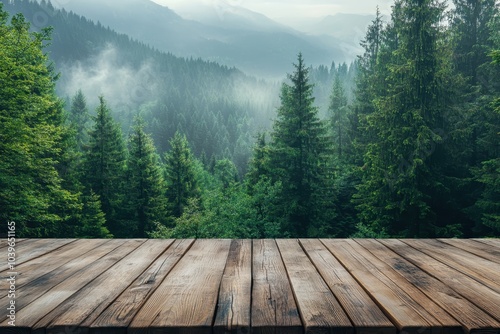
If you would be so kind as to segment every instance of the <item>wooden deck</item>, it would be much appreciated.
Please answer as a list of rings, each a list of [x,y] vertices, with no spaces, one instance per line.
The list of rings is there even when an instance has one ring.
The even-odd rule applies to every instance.
[[[500,334],[500,239],[454,240],[354,240],[350,239],[252,240],[120,240],[24,239],[16,245],[16,318],[15,327],[9,326],[6,308],[9,304],[7,279],[11,276],[5,260],[1,262],[1,314],[0,333],[74,334],[87,333],[279,333],[397,334],[447,334],[477,332]],[[0,246],[4,260],[7,254],[7,241],[2,239]]]

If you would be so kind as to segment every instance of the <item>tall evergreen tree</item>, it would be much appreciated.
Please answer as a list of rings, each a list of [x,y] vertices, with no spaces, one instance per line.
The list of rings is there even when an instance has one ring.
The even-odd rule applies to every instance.
[[[157,153],[152,138],[144,132],[144,121],[140,118],[136,118],[132,133],[130,134],[129,143],[129,150],[127,166],[127,191],[126,195],[127,210],[130,210],[129,218],[136,223],[137,229],[135,236],[143,238],[147,236],[147,232],[151,232],[154,227],[154,222],[164,223],[167,215],[164,181]]]
[[[185,207],[188,203],[189,198],[200,196],[194,170],[194,158],[185,135],[184,136],[177,132],[170,141],[171,150],[165,155],[166,167],[167,198],[171,207],[172,216],[176,217],[180,217],[183,213]]]
[[[7,13],[3,11],[3,4],[0,3],[0,179],[0,222],[15,221],[17,235],[33,237],[54,237],[60,235],[61,226],[78,207],[77,195],[63,188],[59,168],[67,149],[67,129],[64,125],[64,115],[61,100],[56,97],[54,88],[57,77],[43,52],[44,44],[50,37],[50,29],[46,29],[39,33],[30,32],[30,27],[21,14],[13,16],[9,25]]]
[[[84,146],[88,143],[88,132],[91,119],[89,114],[85,97],[81,90],[78,90],[74,97],[72,98],[71,102],[71,106],[69,114],[69,120],[75,129],[76,135],[76,140],[79,151],[83,151]]]
[[[80,228],[76,232],[76,236],[80,238],[109,238],[113,236],[106,227],[106,219],[104,214],[101,209],[101,203],[98,196],[91,190],[89,196],[83,196],[83,208],[81,213],[78,217],[80,225],[81,224]]]
[[[367,143],[373,138],[368,132],[366,117],[375,111],[375,106],[374,100],[386,88],[385,86],[381,69],[384,66],[378,61],[380,53],[387,53],[382,51],[384,38],[382,17],[377,6],[376,16],[367,29],[366,38],[360,43],[364,50],[363,55],[359,56],[357,61],[358,69],[356,79],[355,98],[349,116],[349,121],[348,134],[353,140],[353,146],[354,152],[349,158],[350,162],[354,164],[362,164],[362,156],[365,152]]]
[[[89,134],[89,145],[84,157],[84,178],[87,191],[92,191],[100,197],[102,210],[106,217],[107,227],[114,236],[120,237],[125,236],[127,232],[121,222],[121,218],[123,199],[123,192],[126,155],[125,147],[120,126],[113,120],[110,109],[107,106],[103,96],[99,96],[99,102],[94,119],[94,127]]]
[[[278,110],[278,114],[274,124],[270,149],[270,167],[272,171],[273,180],[281,183],[282,189],[279,195],[279,199],[282,211],[287,223],[282,228],[293,236],[311,236],[320,234],[320,231],[328,231],[331,227],[333,213],[329,210],[332,200],[331,193],[327,190],[331,189],[331,176],[329,168],[331,156],[331,144],[325,124],[317,116],[318,110],[314,105],[313,88],[308,79],[308,70],[305,65],[302,54],[299,54],[294,73],[288,76],[292,84],[283,84],[281,95],[281,105]]]
[[[389,86],[386,95],[378,96],[375,101],[376,111],[367,118],[369,131],[377,136],[370,142],[364,155],[365,163],[363,181],[359,186],[357,196],[360,220],[374,231],[386,229],[392,235],[400,235],[421,237],[438,235],[440,228],[448,228],[437,224],[447,224],[450,220],[446,216],[446,210],[452,211],[445,195],[449,189],[446,183],[446,171],[447,163],[443,143],[448,133],[452,112],[445,113],[450,108],[453,91],[448,90],[452,77],[450,64],[447,56],[449,52],[444,40],[442,23],[445,5],[441,1],[429,0],[398,0],[393,7],[393,23],[385,34],[397,37],[397,48],[388,55],[388,74],[384,77]],[[394,38],[388,38],[387,42],[393,42]],[[388,45],[388,51],[395,46]]]
[[[486,232],[491,235],[500,236],[500,97],[498,97],[492,104],[492,110],[486,116],[484,121],[485,127],[485,132],[482,137],[482,144],[489,157],[483,161],[479,167],[473,169],[474,175],[483,187],[479,198],[473,207],[474,217],[477,222],[482,224],[491,230]],[[497,67],[500,66],[500,50],[491,54]]]
[[[493,46],[493,42],[491,38],[493,30],[491,22],[498,13],[498,5],[496,0],[453,0],[454,6],[451,25],[454,39],[454,60],[457,70],[470,80],[470,85],[475,86],[482,80],[480,70],[480,66],[490,61],[488,55]]]
[[[333,145],[336,157],[336,161],[339,163],[343,162],[344,156],[347,154],[346,149],[350,143],[347,133],[348,110],[346,93],[339,75],[336,75],[332,89],[330,100],[329,110],[331,119],[331,125],[333,133]]]
[[[454,8],[452,12],[451,33],[453,44],[453,61],[457,71],[464,77],[465,82],[460,88],[464,101],[460,107],[461,117],[456,123],[456,132],[461,134],[461,144],[457,146],[452,155],[455,160],[455,175],[464,179],[459,187],[452,190],[457,198],[458,205],[465,208],[468,213],[475,211],[483,189],[484,183],[478,182],[478,171],[484,167],[483,163],[495,158],[496,149],[491,144],[491,131],[495,126],[495,112],[492,104],[500,89],[497,78],[500,74],[500,68],[492,64],[489,54],[495,46],[495,37],[499,28],[494,23],[499,16],[498,2],[493,0],[454,0]],[[474,221],[466,224],[467,236],[473,233],[483,235],[488,230],[482,223],[478,215],[474,213],[471,217]]]

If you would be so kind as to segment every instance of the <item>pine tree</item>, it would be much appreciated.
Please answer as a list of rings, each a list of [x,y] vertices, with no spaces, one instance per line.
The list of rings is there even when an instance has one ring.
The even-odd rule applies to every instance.
[[[493,27],[490,23],[498,13],[498,5],[496,0],[453,0],[454,8],[452,11],[452,20],[451,24],[453,32],[454,42],[454,58],[457,70],[470,80],[470,85],[475,86],[482,80],[480,70],[480,66],[490,61],[488,55],[493,45],[492,37]]]
[[[151,137],[144,132],[144,124],[142,118],[136,118],[132,133],[129,138],[129,151],[127,165],[127,201],[127,210],[130,210],[129,219],[135,222],[137,227],[136,237],[142,238],[147,236],[147,233],[153,230],[155,222],[164,223],[167,215],[164,181],[155,146]]]
[[[112,236],[109,231],[106,227],[106,219],[104,214],[101,209],[101,203],[99,197],[92,190],[88,196],[84,196],[83,201],[83,209],[79,217],[79,221],[81,224],[81,228],[77,232],[76,236],[80,238],[111,238]]]
[[[102,210],[106,217],[106,226],[113,235],[117,237],[121,237],[126,236],[127,231],[120,222],[123,199],[124,174],[125,170],[126,154],[125,147],[120,127],[113,119],[110,110],[107,106],[103,96],[99,96],[100,103],[96,110],[96,115],[94,118],[94,127],[89,134],[89,144],[84,156],[84,180],[88,192],[92,191],[100,197]]]
[[[486,150],[490,158],[483,161],[480,167],[472,169],[476,178],[483,186],[480,197],[473,207],[474,215],[476,220],[493,231],[488,233],[496,236],[500,236],[500,97],[498,97],[492,104],[492,108],[491,112],[487,114],[484,121],[486,130],[482,138],[482,143]],[[500,65],[500,51],[496,51],[491,54],[497,67]]]
[[[294,74],[288,76],[292,84],[283,84],[281,95],[281,105],[278,110],[278,114],[274,124],[270,152],[270,167],[272,171],[274,182],[281,182],[282,190],[279,196],[279,200],[283,214],[286,219],[286,226],[282,227],[283,231],[289,232],[291,236],[312,236],[330,228],[331,222],[325,215],[334,216],[329,208],[331,183],[329,166],[331,155],[331,144],[327,134],[326,126],[317,116],[318,110],[314,105],[313,88],[308,79],[308,70],[305,65],[302,54],[299,54]]]
[[[167,197],[171,208],[172,216],[179,217],[183,214],[184,208],[188,204],[188,199],[199,196],[199,191],[194,170],[194,158],[189,147],[186,137],[177,132],[170,141],[171,150],[165,155],[166,167]]]
[[[88,130],[90,121],[91,121],[87,106],[86,99],[84,95],[81,90],[78,90],[74,97],[72,98],[70,111],[69,114],[69,120],[75,129],[76,133],[76,140],[79,151],[83,151],[84,146],[88,143]]]
[[[43,50],[45,41],[50,39],[50,29],[44,29],[41,33],[30,32],[30,27],[21,14],[13,16],[9,25],[8,16],[0,2],[0,174],[0,222],[15,221],[17,236],[38,237],[55,237],[60,235],[61,226],[78,207],[77,195],[63,188],[59,167],[66,153],[68,132],[64,124],[63,103],[55,96],[54,88],[57,77],[48,61],[47,57]]]
[[[349,137],[353,139],[353,154],[348,158],[351,163],[359,165],[363,163],[363,155],[366,150],[367,143],[373,139],[373,134],[369,134],[366,117],[375,111],[375,98],[381,95],[386,88],[384,82],[382,70],[383,65],[378,60],[380,55],[392,52],[392,50],[383,50],[383,40],[387,38],[383,30],[383,21],[379,10],[377,6],[376,16],[368,28],[365,39],[360,43],[364,50],[364,54],[358,57],[357,63],[358,67],[354,102],[350,109],[348,132]]]
[[[258,183],[262,176],[269,176],[269,148],[266,142],[266,133],[259,133],[257,136],[257,142],[253,150],[253,156],[249,164],[249,170],[245,177],[247,183],[247,187],[249,194],[252,194],[254,186]]]
[[[444,3],[432,0],[395,1],[392,26],[385,34],[397,37],[397,50],[388,55],[386,66],[389,70],[384,80],[388,83],[387,94],[378,97],[375,101],[376,110],[367,118],[369,132],[376,134],[376,138],[370,142],[364,155],[365,167],[363,181],[359,186],[357,196],[360,220],[374,231],[381,231],[385,229],[392,235],[414,236],[418,237],[439,235],[439,224],[447,224],[446,211],[451,208],[446,199],[447,186],[445,182],[447,162],[443,159],[445,146],[441,145],[447,138],[450,120],[453,115],[450,111],[447,118],[443,117],[452,104],[453,91],[448,90],[452,79],[451,68],[448,60],[449,51],[445,43],[441,23],[443,19]],[[394,41],[389,37],[388,42]],[[388,49],[394,48],[389,44]]]
[[[336,75],[332,89],[332,92],[330,98],[329,110],[331,119],[331,125],[333,133],[334,150],[336,155],[336,159],[339,163],[343,162],[346,153],[346,149],[350,143],[347,134],[347,126],[348,112],[347,99],[344,88],[339,75]]]

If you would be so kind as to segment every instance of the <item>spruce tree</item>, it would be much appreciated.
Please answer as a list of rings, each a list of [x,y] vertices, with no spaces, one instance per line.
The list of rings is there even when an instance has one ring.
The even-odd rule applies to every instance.
[[[339,75],[336,74],[330,98],[329,110],[331,119],[331,126],[333,134],[333,144],[336,160],[339,164],[345,160],[346,150],[350,143],[350,141],[347,135],[347,130],[348,110],[346,93]]]
[[[79,151],[83,151],[85,146],[88,141],[88,130],[91,119],[89,114],[85,97],[81,90],[78,90],[74,96],[71,101],[71,106],[69,114],[69,120],[74,128],[76,133],[76,141]]]
[[[50,40],[50,29],[44,29],[40,33],[30,32],[30,27],[21,14],[13,16],[9,25],[7,13],[3,11],[3,4],[0,3],[0,163],[0,222],[15,221],[17,235],[28,237],[53,237],[60,236],[61,226],[78,208],[77,195],[63,187],[60,171],[60,166],[66,153],[68,130],[64,125],[63,101],[56,97],[54,88],[57,77],[48,61],[48,57],[43,51],[45,41]]]
[[[81,213],[79,216],[79,221],[81,226],[76,233],[76,237],[83,238],[108,238],[112,237],[109,231],[106,227],[106,219],[104,214],[101,209],[101,203],[99,197],[92,191],[90,191],[90,194],[83,196],[83,208]]]
[[[165,155],[166,167],[167,196],[173,217],[180,217],[183,213],[185,207],[188,203],[188,198],[199,197],[199,191],[195,175],[194,164],[194,158],[185,135],[176,132],[174,136],[170,141],[171,150]]]
[[[482,137],[482,144],[489,157],[481,162],[481,166],[473,169],[473,172],[476,179],[482,186],[482,190],[479,198],[473,207],[474,219],[491,230],[483,232],[495,236],[500,236],[500,96],[491,105],[492,110],[486,116],[484,122],[486,130]],[[496,51],[491,54],[496,66],[500,66],[500,51]],[[484,231],[484,228],[480,230]]]
[[[100,197],[102,211],[104,212],[106,219],[106,226],[113,235],[117,237],[126,237],[128,232],[122,225],[121,220],[123,198],[124,174],[125,170],[126,154],[124,142],[121,130],[118,124],[113,120],[110,109],[107,106],[103,96],[99,96],[99,102],[94,119],[95,124],[89,135],[89,141],[88,148],[84,156],[84,181],[88,192],[92,191]]]
[[[449,149],[454,143],[450,134],[452,121],[455,116],[453,107],[456,96],[454,89],[455,83],[449,60],[450,51],[443,32],[444,3],[432,0],[395,1],[392,28],[385,33],[397,37],[397,49],[386,59],[388,71],[385,80],[388,84],[387,93],[375,99],[376,111],[367,118],[369,131],[377,135],[367,147],[364,157],[365,161],[363,180],[356,195],[361,220],[374,231],[386,230],[392,235],[419,237],[442,235],[453,229],[458,236],[461,231],[454,226],[453,215],[458,214],[458,210],[449,196],[453,165],[448,156]]]
[[[378,60],[380,54],[385,54],[393,51],[383,50],[383,41],[385,37],[383,33],[383,21],[379,10],[377,6],[376,16],[367,29],[366,38],[360,43],[364,50],[363,55],[359,56],[357,62],[358,68],[356,78],[356,86],[354,94],[354,102],[350,109],[348,131],[349,137],[353,139],[353,154],[347,158],[352,164],[363,165],[363,155],[366,149],[367,143],[372,140],[374,136],[368,132],[366,117],[375,111],[375,106],[374,100],[378,96],[386,89],[382,72],[383,65]]]
[[[127,183],[126,202],[127,210],[130,210],[129,220],[133,221],[138,228],[134,236],[142,238],[154,229],[154,223],[164,223],[166,219],[167,215],[164,181],[158,156],[152,138],[144,130],[144,123],[141,118],[136,118],[132,133],[129,138],[129,151],[127,163]]]
[[[313,236],[329,230],[334,217],[330,209],[332,200],[331,191],[331,174],[329,169],[331,157],[331,140],[327,135],[326,125],[318,117],[318,110],[314,105],[313,88],[309,81],[308,72],[301,53],[299,55],[294,74],[289,75],[290,84],[283,84],[281,94],[281,105],[278,109],[278,114],[274,124],[270,149],[270,166],[274,182],[280,182],[282,187],[279,197],[282,212],[286,222],[282,230],[295,237]]]

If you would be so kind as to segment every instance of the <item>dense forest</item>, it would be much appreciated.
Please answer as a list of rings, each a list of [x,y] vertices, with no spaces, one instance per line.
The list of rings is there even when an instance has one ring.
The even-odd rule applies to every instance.
[[[384,19],[378,11],[361,44],[365,51],[352,65],[334,64],[312,68],[300,53],[282,84],[255,79],[237,70],[199,59],[184,59],[158,51],[75,14],[53,8],[50,2],[21,0],[0,2],[0,218],[2,225],[15,220],[18,237],[127,237],[184,238],[351,237],[461,237],[500,236],[500,12],[495,0],[454,0],[450,10],[442,0],[395,0],[390,18]],[[110,88],[91,96],[84,94],[102,77]]]

